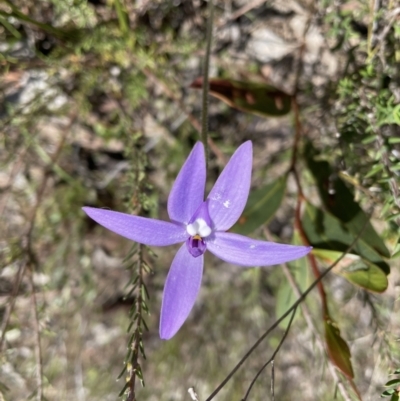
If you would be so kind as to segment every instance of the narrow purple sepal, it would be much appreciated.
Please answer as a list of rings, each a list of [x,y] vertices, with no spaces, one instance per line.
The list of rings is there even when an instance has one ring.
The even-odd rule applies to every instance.
[[[185,226],[177,224],[154,219],[146,218],[127,214],[98,208],[86,207],[82,207],[87,215],[99,224],[119,235],[142,244],[153,246],[165,246],[174,244],[185,241],[188,237]]]
[[[206,178],[206,170],[204,148],[202,142],[197,142],[181,169],[175,181],[170,193],[168,200],[168,213],[171,220],[181,223],[187,224],[201,203],[204,199],[204,195]]]
[[[232,227],[234,223],[238,220],[246,204],[249,192],[251,180],[252,160],[252,145],[251,141],[247,141],[239,147],[233,155],[217,180],[208,197],[209,203],[208,211],[215,228],[220,231],[225,231]]]
[[[213,236],[206,240],[207,249],[215,255],[226,262],[241,266],[269,266],[291,261],[302,257],[306,255],[311,251],[312,247],[288,245],[264,241],[255,240],[241,235],[231,233],[217,232]]]
[[[203,270],[203,255],[196,258],[191,256],[184,244],[178,251],[173,261],[165,283],[161,310],[160,327],[160,338],[166,340],[172,338],[184,323],[193,307],[201,285]]]

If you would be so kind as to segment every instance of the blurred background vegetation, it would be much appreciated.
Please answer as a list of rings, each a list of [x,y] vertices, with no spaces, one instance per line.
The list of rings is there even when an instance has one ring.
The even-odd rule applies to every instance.
[[[131,243],[94,224],[80,210],[85,204],[166,219],[167,194],[181,166],[199,136],[201,106],[199,86],[205,49],[207,3],[200,0],[1,0],[0,5],[0,128],[0,230],[0,400],[116,400],[130,368],[119,379],[130,343],[130,310],[139,295],[132,284],[136,276],[137,254]],[[260,238],[314,245],[318,267],[322,269],[344,252],[361,231],[361,238],[349,257],[323,281],[330,313],[321,317],[321,299],[317,291],[312,292],[294,322],[274,364],[275,400],[377,399],[394,371],[400,367],[399,261],[400,187],[400,6],[393,0],[349,1],[311,0],[261,1],[215,0],[214,26],[210,70],[212,95],[209,107],[211,152],[207,186],[211,186],[236,147],[247,139],[254,142],[252,192],[244,216],[234,230]],[[141,249],[142,277],[150,296],[143,339],[147,359],[138,356],[146,387],[136,386],[137,400],[189,400],[188,388],[194,387],[202,401],[210,394],[249,347],[296,299],[296,287],[304,291],[316,277],[312,260],[305,258],[287,267],[243,269],[225,264],[207,255],[202,290],[188,321],[174,338],[166,343],[158,338],[158,322],[163,285],[175,249]],[[273,355],[288,321],[272,333],[222,391],[218,399],[241,400],[258,370]],[[271,368],[261,374],[248,399],[270,400]]]

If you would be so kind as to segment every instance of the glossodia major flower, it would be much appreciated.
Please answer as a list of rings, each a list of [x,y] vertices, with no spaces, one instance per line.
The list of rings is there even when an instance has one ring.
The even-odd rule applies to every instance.
[[[204,254],[207,250],[226,262],[241,266],[269,266],[284,263],[304,256],[310,251],[311,247],[287,245],[257,240],[236,234],[227,232],[241,216],[249,194],[252,164],[252,143],[248,140],[238,148],[222,172],[205,201],[204,196],[206,177],[206,169],[204,149],[202,143],[197,142],[178,175],[168,198],[168,211],[170,222],[126,214],[113,211],[89,207],[83,208],[87,215],[104,227],[128,239],[150,246],[165,246],[183,242],[173,261],[165,283],[161,310],[160,335],[161,339],[169,339],[174,336],[187,318],[194,304],[200,288],[202,278]]]

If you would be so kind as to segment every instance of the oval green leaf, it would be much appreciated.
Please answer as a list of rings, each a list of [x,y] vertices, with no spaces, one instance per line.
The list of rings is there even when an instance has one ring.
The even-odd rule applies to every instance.
[[[291,109],[291,101],[292,97],[284,92],[272,86],[264,83],[240,81],[231,79],[209,78],[209,90],[210,94],[225,102],[230,106],[239,110],[263,116],[274,116],[276,117],[285,115],[289,113]],[[190,86],[193,88],[202,88],[203,82],[203,78],[199,76]]]
[[[387,276],[379,267],[355,254],[348,254],[333,268],[333,272],[342,276],[350,282],[367,290],[380,293],[386,290],[388,285]],[[318,258],[329,264],[334,263],[342,254],[342,252],[322,249],[313,249],[313,254]]]
[[[334,172],[328,161],[318,159],[319,154],[313,146],[311,142],[307,142],[304,153],[307,165],[311,172],[317,184],[320,197],[326,209],[340,221],[345,229],[355,235],[356,235],[363,229],[361,236],[362,241],[383,257],[390,258],[390,253],[382,239],[375,230],[369,220],[369,218],[359,205],[354,199],[354,195],[346,185]]]
[[[391,390],[385,390],[381,395],[382,398],[387,397],[388,397],[392,396],[395,392],[395,390],[393,389],[389,389]]]
[[[343,252],[347,250],[357,236],[358,232],[354,232],[348,228],[345,224],[330,213],[317,208],[309,203],[307,203],[305,212],[302,219],[303,228],[311,245],[317,248]],[[351,252],[360,256],[365,260],[372,263],[381,269],[385,274],[389,274],[390,270],[389,265],[385,262],[377,251],[364,241],[364,237],[362,235],[354,245]]]
[[[265,186],[250,193],[246,207],[242,215],[231,231],[245,235],[255,231],[258,228],[269,221],[274,215],[280,206],[284,196],[286,187],[286,180],[287,176],[286,175]]]
[[[385,382],[385,387],[390,387],[396,385],[400,385],[400,377],[399,379],[395,379],[391,380],[386,383]]]
[[[324,321],[325,331],[325,338],[329,357],[333,364],[345,375],[350,379],[354,378],[354,375],[351,360],[351,354],[348,346],[344,339],[340,335],[340,331],[336,324],[328,317]]]

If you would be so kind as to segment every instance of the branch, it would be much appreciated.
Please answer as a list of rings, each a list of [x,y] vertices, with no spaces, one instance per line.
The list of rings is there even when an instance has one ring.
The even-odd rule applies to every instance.
[[[360,231],[354,240],[343,254],[330,266],[323,272],[320,275],[301,296],[275,323],[271,325],[253,345],[241,359],[227,376],[221,383],[212,393],[205,401],[211,401],[220,391],[249,357],[268,335],[272,331],[295,309],[301,304],[308,295],[329,272],[351,251],[358,240],[362,234],[366,226],[364,223],[364,227]]]
[[[273,363],[274,360],[288,334],[294,318],[297,308],[297,307],[293,309],[291,317],[288,325],[281,340],[276,349],[269,360],[261,367],[252,381],[242,401],[246,401],[249,395],[252,388],[259,376],[266,367],[271,363]],[[271,388],[273,394],[273,384]]]
[[[213,24],[213,19],[214,9],[213,0],[209,0],[208,5],[208,19],[207,23],[206,46],[206,51],[204,60],[203,75],[202,107],[202,124],[201,137],[205,148],[206,166],[206,171],[208,168],[209,153],[208,148],[208,108],[209,98],[208,100],[209,92],[209,73],[210,55],[212,38]]]
[[[318,331],[311,317],[311,314],[306,304],[302,302],[300,306],[307,325],[312,332],[316,340],[318,346],[321,351],[325,353],[325,349],[324,344]],[[331,374],[338,386],[339,390],[343,397],[345,401],[351,401],[351,398],[348,393],[345,387],[341,381],[338,374],[336,369],[329,359],[328,357],[328,367]],[[283,271],[296,296],[299,298],[303,295],[302,294],[288,266],[284,263],[282,266]]]
[[[43,397],[43,379],[42,381],[43,373],[43,368],[41,347],[40,336],[40,329],[38,313],[37,308],[37,300],[34,287],[33,276],[34,270],[32,265],[30,265],[29,278],[31,295],[32,305],[33,318],[34,328],[35,356],[37,369],[36,376],[37,391],[36,396],[37,401],[42,401]]]
[[[200,121],[189,111],[184,103],[180,97],[176,94],[148,68],[141,69],[144,75],[152,82],[157,85],[168,98],[175,102],[182,111],[187,117],[193,128],[201,135],[201,130],[202,130]],[[225,156],[212,139],[213,138],[207,137],[207,143],[210,148],[217,158],[220,165],[223,166],[226,164],[226,160]]]
[[[26,256],[26,258],[19,267],[16,278],[14,282],[13,289],[11,294],[7,301],[7,307],[1,323],[0,352],[3,352],[5,341],[5,335],[11,314],[14,308],[17,295],[28,264],[36,265],[37,259],[32,246],[32,234],[35,226],[37,213],[41,203],[50,175],[51,169],[54,168],[63,148],[67,136],[77,117],[77,113],[74,111],[71,115],[70,123],[64,129],[61,139],[53,156],[51,157],[43,178],[43,179],[37,192],[36,201],[30,215],[29,224],[27,231],[24,237],[27,240],[23,250]]]

